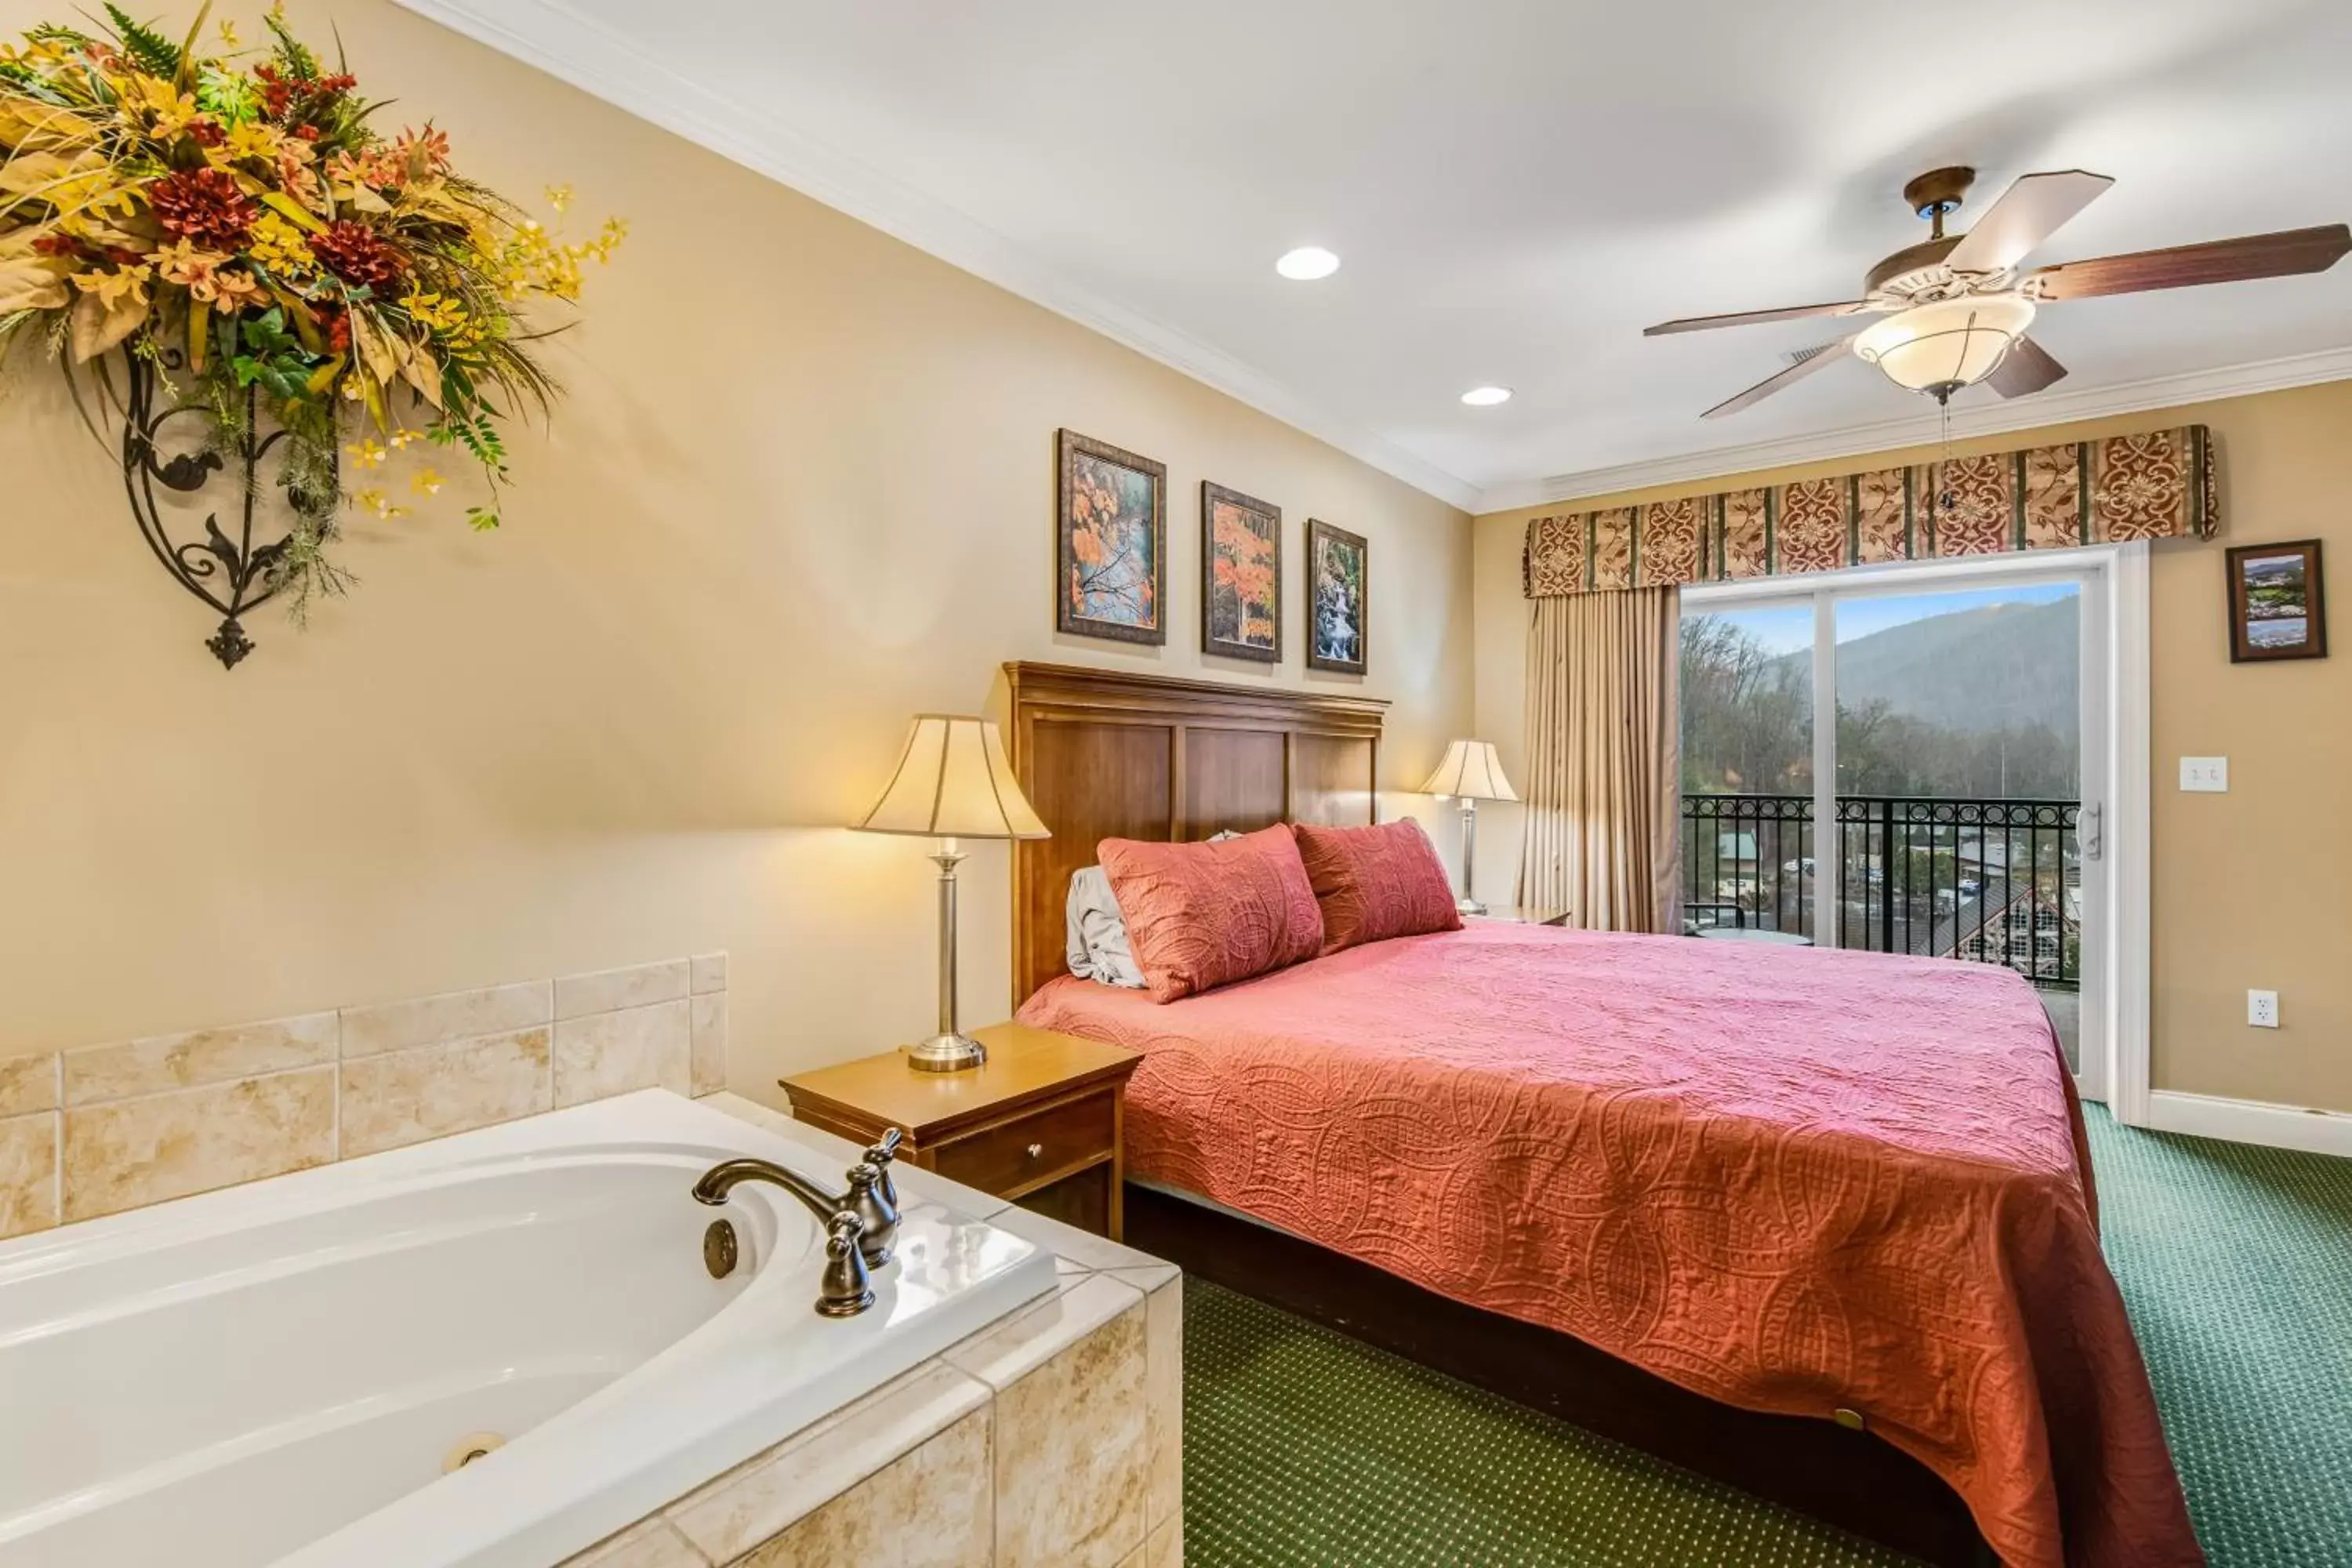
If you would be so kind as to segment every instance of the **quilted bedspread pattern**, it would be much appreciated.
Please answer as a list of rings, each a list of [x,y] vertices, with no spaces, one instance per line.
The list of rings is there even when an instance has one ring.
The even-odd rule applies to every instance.
[[[1024,1022],[1109,1040],[1147,1053],[1128,1093],[1129,1171],[1197,1193],[1454,1298],[1565,1331],[1706,1395],[1753,1409],[1824,1416],[1842,1405],[1938,1472],[1969,1504],[1987,1541],[2011,1568],[2158,1568],[2202,1563],[2135,1339],[2101,1253],[2081,1113],[2047,1020],[2026,982],[2005,969],[1958,962],[1475,922],[1465,931],[1376,942],[1171,1005],[1063,976],[1022,1007]]]

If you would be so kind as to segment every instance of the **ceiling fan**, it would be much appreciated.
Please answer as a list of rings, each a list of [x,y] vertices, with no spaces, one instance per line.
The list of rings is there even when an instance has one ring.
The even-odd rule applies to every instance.
[[[1903,188],[1906,204],[1932,226],[1929,239],[1887,256],[1867,273],[1861,298],[1846,301],[1674,320],[1646,329],[1645,337],[1791,319],[1881,313],[1887,318],[1847,337],[1795,353],[1787,368],[1705,412],[1709,419],[1737,413],[1849,355],[1874,364],[1896,384],[1947,403],[1955,391],[1985,381],[2003,398],[2037,393],[2067,374],[2066,369],[2026,334],[2040,305],[2076,299],[2323,271],[2352,249],[2352,227],[2339,224],[2019,269],[2026,256],[2113,184],[2113,178],[2079,170],[2031,174],[2019,177],[1965,235],[1947,236],[1944,219],[1960,206],[1976,171],[1952,166],[1919,175]]]

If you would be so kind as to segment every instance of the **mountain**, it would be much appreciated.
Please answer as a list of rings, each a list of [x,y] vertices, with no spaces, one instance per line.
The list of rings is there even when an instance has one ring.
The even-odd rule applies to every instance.
[[[2078,734],[2079,601],[2072,596],[2042,604],[2004,605],[1936,616],[1886,628],[1836,647],[1836,690],[1841,708],[1855,710],[1879,700],[1893,711],[1955,732],[1978,733],[2044,726],[2071,742]],[[1811,653],[1799,651],[1779,661],[1801,668],[1810,664]]]

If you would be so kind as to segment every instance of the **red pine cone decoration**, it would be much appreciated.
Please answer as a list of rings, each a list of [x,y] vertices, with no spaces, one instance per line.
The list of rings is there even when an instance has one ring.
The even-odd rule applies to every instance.
[[[309,239],[311,251],[327,269],[348,284],[382,292],[401,278],[405,269],[403,258],[376,231],[356,221],[340,220]]]
[[[146,189],[147,202],[164,228],[209,250],[231,251],[243,242],[260,210],[226,171],[210,168],[178,171],[153,181]]]

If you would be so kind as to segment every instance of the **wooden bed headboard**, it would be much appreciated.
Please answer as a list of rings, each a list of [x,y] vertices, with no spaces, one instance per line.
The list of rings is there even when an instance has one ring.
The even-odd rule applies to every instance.
[[[1096,862],[1098,841],[1111,837],[1165,841],[1197,841],[1226,827],[1245,832],[1286,820],[1349,826],[1376,822],[1379,749],[1386,701],[1341,693],[1234,685],[1055,664],[1016,662],[1003,667],[1009,694],[1009,745],[1017,782],[1054,837],[1014,844],[1013,858],[1013,998],[1015,1007],[1065,967],[1065,904],[1070,875]]]

